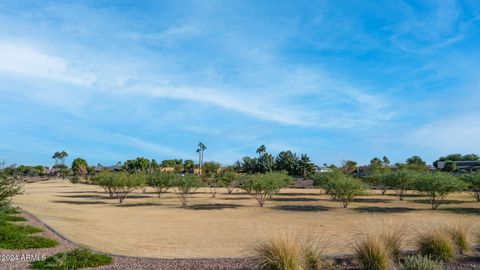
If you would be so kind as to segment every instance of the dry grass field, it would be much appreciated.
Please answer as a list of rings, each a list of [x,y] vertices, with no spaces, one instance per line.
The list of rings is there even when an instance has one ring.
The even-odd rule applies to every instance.
[[[347,246],[355,238],[355,234],[364,229],[369,219],[381,219],[387,222],[404,223],[414,227],[439,219],[460,217],[468,219],[475,224],[480,224],[480,205],[467,193],[452,195],[444,205],[436,212],[430,210],[430,206],[424,197],[412,194],[402,203],[393,194],[381,195],[374,191],[370,195],[359,198],[346,209],[341,209],[339,203],[331,201],[327,195],[319,195],[319,190],[309,189],[286,189],[267,203],[264,208],[260,208],[255,200],[245,194],[239,193],[228,194],[222,189],[215,199],[203,188],[193,195],[190,208],[179,208],[179,201],[174,193],[168,193],[159,199],[150,189],[143,195],[140,190],[130,196],[121,204],[110,198],[98,186],[79,184],[74,186],[65,179],[26,184],[24,193],[15,197],[15,204],[33,214],[70,239],[96,250],[123,255],[172,258],[203,257],[241,257],[246,255],[245,250],[246,245],[257,237],[261,237],[270,229],[277,227],[299,232],[306,232],[320,235],[327,234],[330,240],[329,253],[348,252]]]

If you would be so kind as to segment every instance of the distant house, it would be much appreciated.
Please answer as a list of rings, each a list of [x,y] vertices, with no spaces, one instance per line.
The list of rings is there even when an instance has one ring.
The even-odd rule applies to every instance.
[[[316,172],[319,173],[331,172],[332,170],[331,168],[324,166],[320,167],[317,167]]]
[[[105,167],[103,168],[110,171],[123,171],[124,167],[124,166],[120,164],[116,164],[118,165],[114,165]]]
[[[480,160],[476,160],[478,161],[451,161],[454,163],[457,170],[472,171],[476,170],[480,170]],[[445,167],[448,161],[436,161],[434,164],[437,170],[443,170]]]

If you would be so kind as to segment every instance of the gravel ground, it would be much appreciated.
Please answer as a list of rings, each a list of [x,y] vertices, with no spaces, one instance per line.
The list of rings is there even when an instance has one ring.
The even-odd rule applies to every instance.
[[[171,259],[149,258],[134,257],[111,255],[113,259],[113,263],[104,267],[94,268],[98,270],[114,269],[137,270],[149,269],[168,270],[248,270],[253,268],[254,262],[251,258],[229,258],[207,259]],[[0,249],[0,270],[21,269],[29,269],[29,262],[35,260],[50,256],[57,253],[74,249],[81,246],[66,239],[48,226],[37,219],[33,215],[24,212],[20,215],[28,219],[27,224],[38,227],[43,229],[44,231],[38,234],[55,240],[59,243],[56,247],[50,248],[23,250],[10,250]],[[476,255],[469,256],[465,256],[454,262],[446,265],[446,269],[451,270],[476,270],[480,269],[480,256],[477,251]],[[352,261],[351,256],[344,256],[336,258],[339,265],[329,268],[333,270],[349,270],[360,269],[354,266],[349,265]]]

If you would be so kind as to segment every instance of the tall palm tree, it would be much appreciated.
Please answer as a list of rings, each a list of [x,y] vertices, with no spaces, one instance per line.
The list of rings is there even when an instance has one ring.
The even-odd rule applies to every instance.
[[[203,156],[204,150],[206,150],[207,149],[205,145],[204,144],[200,142],[198,145],[198,147],[196,151],[198,154],[199,152],[199,175],[201,175],[202,168],[203,162]]]
[[[62,165],[65,165],[65,158],[68,157],[68,153],[65,151],[63,151],[59,153],[60,155],[60,157]]]
[[[266,149],[265,145],[262,144],[261,147],[260,145],[256,151],[257,155],[258,153],[259,155],[260,156],[265,153],[266,153]]]
[[[60,151],[59,153],[58,151],[54,153],[52,157],[52,159],[55,159],[55,165],[59,164],[58,163],[58,161],[60,157]]]

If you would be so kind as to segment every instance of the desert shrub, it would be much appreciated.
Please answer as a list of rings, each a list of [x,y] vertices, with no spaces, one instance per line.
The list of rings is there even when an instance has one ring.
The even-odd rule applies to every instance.
[[[292,233],[285,230],[276,230],[271,235],[260,241],[252,242],[248,249],[250,255],[256,258],[256,264],[254,268],[260,270],[316,270],[320,269],[324,250],[322,246],[323,241],[314,237],[309,236],[307,237]]]
[[[312,179],[314,183],[314,186],[324,190],[325,194],[332,196],[332,200],[337,200],[336,195],[334,191],[334,187],[333,183],[339,179],[345,176],[343,172],[335,170],[330,172],[317,173],[311,176]]]
[[[142,185],[145,181],[145,175],[141,172],[130,174],[125,172],[113,173],[113,185],[114,193],[121,204],[127,196],[137,188]]]
[[[197,176],[192,174],[188,174],[183,176],[178,177],[173,181],[172,185],[174,188],[175,192],[179,198],[182,205],[183,206],[187,206],[192,193],[198,188],[202,186],[203,184],[200,177]]]
[[[415,255],[417,256],[408,256],[400,266],[400,270],[443,270],[443,264],[428,257],[419,255]]]
[[[21,187],[18,183],[16,179],[12,177],[8,177],[2,173],[0,171],[0,207],[10,207],[10,204],[13,197],[18,194],[21,193]]]
[[[291,183],[291,179],[286,173],[282,172],[269,172],[271,173],[259,174],[253,174],[244,176],[241,181],[239,186],[244,190],[251,196],[256,199],[260,207],[263,207],[266,201],[279,192],[281,188],[287,187]]]
[[[448,173],[442,172],[436,172],[434,173],[425,173],[419,174],[415,181],[413,185],[416,190],[428,196],[431,204],[432,209],[435,210],[444,202],[446,198],[450,193],[463,191],[466,187],[465,183],[454,176]]]
[[[413,184],[417,175],[416,173],[410,170],[404,169],[388,172],[381,176],[381,181],[384,185],[390,189],[394,190],[399,199],[403,201],[407,191],[413,187]]]
[[[470,191],[474,197],[477,201],[478,202],[480,202],[480,172],[471,172],[473,173],[469,173],[462,175],[461,179],[468,184],[468,187]]]
[[[366,189],[364,183],[359,180],[352,177],[348,175],[344,175],[329,183],[329,189],[330,195],[337,200],[341,202],[343,208],[347,208],[350,203],[352,202],[355,197],[366,194]]]
[[[49,257],[44,260],[35,261],[31,263],[31,264],[34,269],[51,270],[77,269],[97,267],[107,265],[112,263],[112,258],[106,255],[93,253],[86,249],[76,249],[63,253],[59,253]]]
[[[456,257],[455,249],[455,245],[449,234],[443,229],[439,228],[431,228],[427,228],[427,229],[419,235],[417,242],[419,249],[419,253],[424,256],[428,256],[434,260],[441,261],[450,261]]]
[[[115,189],[114,180],[115,182],[115,173],[108,171],[103,171],[91,179],[92,183],[93,183],[103,188],[107,194],[111,197],[115,196],[114,195]]]
[[[360,241],[355,244],[354,249],[355,254],[362,269],[369,270],[387,270],[392,269],[393,263],[392,256],[391,252],[381,239],[377,236],[373,234],[366,234]]]
[[[167,192],[171,187],[177,176],[175,173],[161,172],[155,172],[153,173],[148,175],[147,178],[147,184],[154,189],[158,196],[160,198],[162,194]]]
[[[238,186],[238,183],[240,179],[240,175],[238,173],[230,171],[225,171],[216,175],[217,179],[218,182],[220,186],[227,188],[228,195],[229,194],[231,194],[234,189]]]

